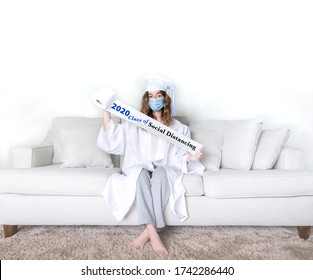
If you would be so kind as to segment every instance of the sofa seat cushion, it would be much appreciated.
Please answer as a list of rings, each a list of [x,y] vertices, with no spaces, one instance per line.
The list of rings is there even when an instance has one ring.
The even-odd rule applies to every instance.
[[[111,174],[116,172],[120,172],[120,168],[106,168],[102,167],[80,168],[60,168],[60,165],[50,165],[50,166],[31,168],[23,168],[0,170],[0,194],[4,193],[32,195],[54,195],[77,196],[101,196],[104,188]],[[185,175],[183,178],[183,183],[186,190],[185,196],[204,195],[203,185],[201,176],[193,175]]]
[[[102,192],[111,174],[115,172],[120,172],[120,168],[106,168],[102,167],[82,168],[60,168],[60,165],[50,165],[50,166],[20,169],[8,169],[0,172],[0,193],[22,194],[29,195],[55,195],[102,196]]]
[[[203,176],[186,174],[187,175],[184,175],[182,182],[184,186],[186,191],[185,196],[200,196],[204,195],[204,191],[202,177]]]
[[[203,180],[205,195],[212,198],[240,198],[281,197],[302,196],[313,195],[313,171],[303,170],[254,170],[244,171],[240,170],[220,169],[220,171],[206,171],[203,176]]]

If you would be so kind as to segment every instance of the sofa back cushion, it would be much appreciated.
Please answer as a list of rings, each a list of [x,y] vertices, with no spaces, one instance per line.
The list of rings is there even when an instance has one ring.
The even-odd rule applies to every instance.
[[[177,120],[183,124],[186,125],[188,125],[188,119],[184,116],[174,116],[173,118]]]
[[[221,167],[223,168],[247,170],[251,169],[271,169],[277,160],[283,147],[289,136],[289,130],[284,128],[273,130],[262,130],[262,121],[258,119],[250,120],[215,120],[193,121],[188,122],[192,139],[204,145],[203,149],[204,153],[201,161],[207,170],[217,170]],[[78,133],[73,130],[64,132],[64,130],[78,128],[98,127],[98,132],[102,124],[102,118],[70,117],[58,117],[53,119],[51,132],[54,149],[53,164],[63,164],[64,147],[64,138],[69,138],[69,134]],[[67,162],[64,166],[69,165],[70,161],[75,163],[75,158],[68,156],[73,153],[74,147],[71,147],[72,153],[68,148],[66,153]],[[114,166],[120,166],[120,156],[116,155],[110,155]],[[174,117],[184,124],[188,124],[186,117],[178,117]],[[113,116],[113,121],[119,123],[120,119]],[[102,158],[104,164],[108,163],[107,158]],[[95,161],[92,165],[98,166],[99,162]],[[63,136],[59,133],[62,129]]]
[[[63,162],[64,151],[63,142],[64,138],[68,138],[66,139],[69,140],[70,136],[82,132],[78,130],[81,129],[90,127],[98,131],[97,136],[102,125],[102,118],[73,117],[64,116],[66,117],[57,117],[52,120],[52,127],[51,131],[52,137],[52,141],[54,152],[52,162],[54,164],[62,164]],[[73,149],[71,147],[72,152],[68,150],[66,156],[68,165],[71,160],[72,163],[76,162],[76,165],[80,159],[71,157],[68,155],[72,154]],[[119,166],[119,156],[111,156],[114,166]],[[119,122],[120,120],[119,118],[113,117],[114,122]],[[104,163],[108,163],[107,156],[104,160]],[[94,145],[96,148],[96,143],[97,137],[94,140]],[[61,129],[63,133],[63,137],[61,139]],[[93,164],[96,164],[98,167],[99,161],[98,163],[94,162]],[[66,147],[70,147],[70,145],[66,144]],[[76,131],[72,129],[77,129]]]
[[[281,128],[277,129],[266,129],[262,131],[258,144],[256,152],[254,161],[251,169],[259,169],[263,170],[272,169],[279,157],[283,147],[288,139],[290,134],[289,129],[285,128]]]
[[[252,119],[250,120],[215,120],[193,121],[189,121],[189,126],[197,139],[193,139],[204,145],[204,154],[203,158],[207,161],[206,157],[212,159],[212,155],[206,150],[213,146],[209,139],[212,137],[213,131],[218,131],[222,133],[223,137],[223,142],[221,152],[219,153],[221,165],[224,168],[246,170],[251,169],[259,137],[262,130],[262,119]],[[201,136],[201,140],[197,135],[198,131],[204,131],[207,135]],[[215,157],[219,154],[215,152]],[[215,143],[216,147],[219,146]]]
[[[99,134],[99,125],[91,125],[75,128],[65,128],[59,130],[62,148],[63,149],[62,160],[63,164],[60,166],[62,167],[113,167],[111,156],[107,153],[102,150],[95,144]]]
[[[191,133],[191,138],[196,141],[203,145],[203,155],[200,162],[204,165],[206,170],[219,170],[221,162],[221,158],[223,143],[223,132],[219,130],[202,128],[199,128],[189,124],[189,126]]]
[[[85,126],[98,124],[100,129],[102,121],[101,118],[97,118],[75,117],[57,117],[52,120],[52,140],[54,151],[54,153],[52,161],[53,164],[59,164],[63,163],[63,152],[62,141],[60,135],[60,130],[62,129],[77,128]]]
[[[250,170],[253,163],[256,150],[259,138],[262,131],[262,121],[259,119],[250,120],[244,121],[237,123],[224,132],[224,142],[222,154],[222,160],[221,167],[223,168],[243,170]]]

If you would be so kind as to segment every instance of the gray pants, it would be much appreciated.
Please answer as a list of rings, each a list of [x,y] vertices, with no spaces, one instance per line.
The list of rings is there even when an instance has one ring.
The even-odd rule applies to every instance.
[[[150,224],[154,224],[157,228],[161,228],[165,226],[163,214],[166,205],[170,195],[170,190],[169,183],[167,178],[166,171],[163,167],[157,167],[153,172],[143,169],[140,174],[137,182],[136,199],[136,203],[138,214],[138,220],[140,225]]]

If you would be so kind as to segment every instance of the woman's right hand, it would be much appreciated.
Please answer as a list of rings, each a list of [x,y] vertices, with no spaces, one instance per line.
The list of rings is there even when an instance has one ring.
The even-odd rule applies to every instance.
[[[188,158],[187,159],[187,163],[194,161],[199,161],[201,158],[203,154],[202,150],[200,149],[201,150],[197,150],[195,155],[189,154]]]

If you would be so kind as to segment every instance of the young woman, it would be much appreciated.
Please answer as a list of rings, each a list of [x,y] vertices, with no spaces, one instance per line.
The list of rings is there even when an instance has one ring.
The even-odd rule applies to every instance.
[[[115,173],[110,177],[105,189],[104,195],[115,218],[119,221],[123,219],[135,201],[138,214],[139,224],[144,226],[143,232],[127,246],[131,248],[140,248],[150,241],[154,251],[159,254],[169,254],[167,249],[160,238],[157,230],[165,226],[163,212],[168,201],[172,212],[181,222],[188,218],[184,194],[185,190],[182,181],[183,174],[192,173],[201,174],[204,169],[203,165],[199,162],[202,152],[198,151],[196,155],[192,155],[172,144],[128,122],[123,122],[119,124],[114,123],[109,112],[104,111],[103,126],[100,131],[97,144],[100,148],[111,154],[124,155],[122,170],[122,174]],[[142,98],[142,105],[141,112],[172,128],[183,135],[190,137],[190,132],[187,126],[174,119],[171,114],[172,110],[172,101],[167,92],[173,84],[161,80],[153,79],[148,82],[147,89]]]

